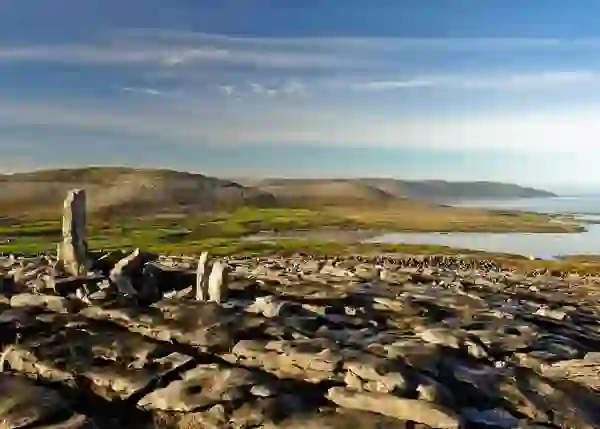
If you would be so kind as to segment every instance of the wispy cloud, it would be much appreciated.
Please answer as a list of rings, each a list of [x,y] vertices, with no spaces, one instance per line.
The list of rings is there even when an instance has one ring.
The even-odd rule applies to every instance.
[[[165,92],[157,90],[157,89],[150,88],[146,88],[142,87],[143,88],[129,87],[123,87],[122,89],[121,87],[121,92],[130,93],[139,93],[154,96],[164,96]]]
[[[270,86],[265,84],[254,82],[249,84],[250,90],[254,95],[271,97],[280,96],[295,97],[307,95],[308,91],[304,84],[296,80],[291,80],[282,84]]]
[[[444,38],[434,37],[296,37],[260,37],[238,36],[166,29],[129,29],[114,35],[137,40],[151,40],[174,44],[205,43],[251,47],[255,48],[260,47],[295,49],[301,48],[314,49],[367,49],[371,50],[436,49],[527,49],[577,47],[589,47],[600,46],[600,38],[572,38],[538,37],[451,37]]]
[[[583,70],[581,71],[549,71],[533,73],[507,73],[503,74],[493,73],[482,75],[473,74],[451,75],[422,78],[410,78],[398,80],[371,81],[349,84],[352,89],[374,91],[419,88],[440,88],[444,87],[466,89],[500,89],[539,88],[563,84],[584,84],[596,81],[600,83],[600,72]]]
[[[597,72],[593,70],[552,70],[514,71],[515,63],[512,53],[524,48],[533,50],[554,49],[561,53],[565,49],[590,49],[600,43],[594,39],[569,40],[545,38],[446,38],[431,39],[417,38],[366,38],[344,37],[298,38],[261,38],[160,30],[130,30],[110,33],[73,44],[22,45],[0,45],[0,63],[56,63],[74,66],[104,66],[131,73],[137,71],[140,75],[168,76],[177,85],[186,86],[185,91],[203,86],[214,88],[217,82],[202,80],[209,70],[217,71],[221,82],[231,74],[237,73],[237,82],[231,81],[226,85],[247,86],[248,80],[256,86],[250,90],[258,95],[305,95],[313,90],[318,91],[323,87],[372,91],[418,88],[422,89],[453,88],[466,89],[531,88],[592,82],[598,79]],[[486,61],[472,70],[464,66],[465,61],[470,61],[472,49]],[[136,82],[141,87],[154,87],[154,82]],[[505,57],[497,58],[497,49],[504,50]]]
[[[406,80],[384,81],[374,81],[352,84],[350,86],[355,89],[364,90],[386,90],[410,88],[432,87],[439,83],[434,80],[422,79],[408,79]]]
[[[258,49],[253,49],[245,45],[233,45],[229,44],[225,47],[216,47],[205,43],[189,44],[166,44],[151,40],[143,41],[126,41],[122,43],[93,42],[76,44],[52,45],[0,46],[0,62],[40,62],[78,64],[113,65],[126,64],[153,64],[169,67],[175,67],[199,63],[209,63],[285,69],[329,68],[344,65],[344,59],[332,53]]]
[[[314,144],[368,147],[485,148],[507,148],[523,151],[560,150],[591,147],[600,131],[600,110],[575,105],[575,98],[590,92],[600,80],[593,64],[531,63],[527,55],[513,56],[513,49],[557,49],[559,56],[565,46],[589,47],[591,43],[546,39],[373,39],[347,38],[261,38],[151,31],[115,33],[108,37],[66,45],[30,46],[0,46],[0,64],[12,63],[42,71],[37,62],[67,64],[91,80],[85,81],[111,88],[110,95],[101,100],[90,99],[90,91],[74,92],[57,100],[45,99],[42,91],[35,102],[3,97],[0,101],[0,127],[48,127],[59,133],[74,129],[95,133],[108,132],[124,137],[177,142],[184,145],[239,145],[257,143],[288,144]],[[527,116],[516,104],[501,115],[478,107],[495,103],[498,98],[523,94],[527,101],[544,108],[543,95],[567,87],[570,106],[557,106],[565,110]],[[477,62],[467,49],[479,49],[478,54],[487,60]],[[496,49],[505,49],[506,56],[499,55]],[[479,106],[468,102],[478,97]],[[439,89],[452,89],[451,95]]]
[[[596,146],[596,136],[600,134],[600,108],[564,108],[533,113],[521,110],[499,114],[488,112],[477,113],[466,116],[459,112],[453,115],[399,116],[395,112],[376,109],[365,109],[320,101],[315,103],[309,100],[298,104],[242,101],[216,106],[211,102],[201,102],[184,106],[174,104],[146,106],[140,104],[123,106],[109,105],[104,106],[46,103],[0,103],[0,127],[29,127],[44,126],[46,130],[77,130],[88,133],[109,132],[121,136],[126,142],[128,137],[151,141],[166,141],[185,146],[271,144],[286,145],[309,144],[343,147],[387,147],[454,150],[497,149],[536,153],[575,151],[593,151]]]
[[[102,36],[67,44],[17,45],[0,44],[0,62],[47,62],[93,64],[121,64],[152,63],[169,67],[175,67],[198,63],[216,63],[285,69],[335,68],[342,67],[367,67],[373,61],[394,61],[389,55],[393,52],[404,53],[430,51],[444,51],[453,52],[477,50],[487,51],[502,50],[510,51],[526,49],[574,49],[600,47],[600,39],[511,38],[368,38],[346,37],[309,37],[291,38],[247,37],[153,29],[142,29],[108,33]]]

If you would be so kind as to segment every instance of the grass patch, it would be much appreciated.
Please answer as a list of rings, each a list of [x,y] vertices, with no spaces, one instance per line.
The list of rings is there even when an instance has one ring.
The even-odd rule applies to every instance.
[[[390,208],[374,210],[361,208],[355,209],[326,208],[321,210],[278,208],[267,209],[244,208],[228,213],[192,216],[181,218],[152,216],[144,218],[135,217],[107,220],[90,216],[88,230],[90,245],[111,248],[134,246],[144,247],[155,246],[175,247],[226,239],[234,240],[244,236],[264,231],[279,232],[326,230],[363,231],[476,232],[572,232],[578,230],[575,226],[550,222],[550,217],[529,213],[493,213],[477,210],[438,207],[425,209],[419,204],[395,209]],[[21,248],[52,249],[56,242],[60,240],[61,230],[60,220],[41,219],[28,221],[13,220],[11,225],[5,220],[0,227],[0,241],[13,240],[9,243],[1,244],[0,251],[17,251]]]
[[[206,250],[216,255],[237,254],[251,255],[304,253],[330,255],[337,254],[400,253],[427,254],[465,254],[484,257],[492,257],[522,266],[544,266],[579,266],[592,267],[591,261],[529,261],[524,258],[510,255],[495,255],[441,246],[364,244],[307,239],[298,233],[298,238],[263,241],[242,240],[244,236],[264,231],[279,232],[332,230],[354,231],[491,232],[572,232],[577,230],[575,226],[550,222],[550,217],[533,213],[491,212],[485,210],[430,206],[416,203],[394,208],[370,209],[366,208],[344,209],[334,207],[321,209],[283,208],[260,209],[247,207],[232,212],[182,217],[174,216],[158,216],[106,219],[89,216],[88,235],[90,247],[95,250],[109,250],[139,248],[169,254],[197,254]],[[58,219],[17,220],[4,218],[0,226],[0,251],[15,253],[53,252],[61,238],[61,225]]]

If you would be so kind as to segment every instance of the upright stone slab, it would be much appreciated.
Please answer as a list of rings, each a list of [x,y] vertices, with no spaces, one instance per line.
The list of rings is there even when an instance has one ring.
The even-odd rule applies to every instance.
[[[203,252],[200,257],[198,262],[198,266],[196,274],[196,300],[205,302],[209,299],[208,290],[208,280],[210,273],[208,252]]]
[[[132,297],[138,295],[137,291],[133,286],[130,276],[132,270],[140,264],[142,259],[142,255],[139,248],[134,250],[131,254],[120,260],[109,273],[109,278],[112,283],[116,285],[120,293],[125,296]]]
[[[62,223],[62,234],[63,240],[59,247],[58,256],[63,265],[65,270],[71,275],[75,276],[87,273],[90,267],[88,256],[86,233],[86,197],[84,189],[75,189],[70,191],[67,197],[64,201]]]
[[[210,302],[221,303],[227,299],[228,291],[228,281],[229,267],[219,261],[215,261],[212,268],[208,281],[208,297]]]

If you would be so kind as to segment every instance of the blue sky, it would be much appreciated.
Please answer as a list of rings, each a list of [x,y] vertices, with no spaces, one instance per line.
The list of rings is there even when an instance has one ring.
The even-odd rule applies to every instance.
[[[378,176],[414,179],[497,180],[540,186],[569,187],[600,185],[600,176],[593,174],[600,162],[600,34],[597,22],[600,4],[592,0],[559,1],[555,0],[301,0],[205,0],[0,0],[0,169],[6,172],[38,168],[112,164],[183,169],[221,176]]]

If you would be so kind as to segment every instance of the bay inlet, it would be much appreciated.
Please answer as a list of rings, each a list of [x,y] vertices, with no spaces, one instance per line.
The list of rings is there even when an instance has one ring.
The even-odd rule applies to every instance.
[[[545,259],[553,259],[561,256],[578,255],[593,255],[600,254],[600,196],[590,197],[561,197],[496,200],[461,201],[448,204],[456,206],[484,208],[498,210],[512,210],[534,212],[557,215],[570,215],[585,226],[586,231],[575,233],[481,233],[477,232],[467,233],[387,233],[366,239],[365,242],[391,244],[430,244],[497,253],[506,253],[522,255]]]
[[[569,222],[577,222],[585,227],[585,231],[569,233],[534,233],[512,232],[507,233],[489,232],[445,232],[441,233],[419,232],[393,232],[381,233],[365,231],[301,231],[276,234],[267,232],[251,235],[244,239],[255,241],[275,241],[285,239],[299,239],[391,244],[433,245],[495,253],[504,253],[544,259],[556,259],[564,256],[581,255],[600,255],[600,196],[595,197],[557,197],[512,199],[508,200],[444,201],[445,205],[482,208],[496,210],[535,212],[539,213],[557,215],[557,222],[561,221],[560,216],[569,216]]]

